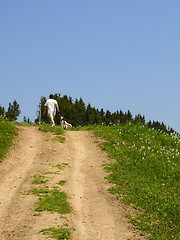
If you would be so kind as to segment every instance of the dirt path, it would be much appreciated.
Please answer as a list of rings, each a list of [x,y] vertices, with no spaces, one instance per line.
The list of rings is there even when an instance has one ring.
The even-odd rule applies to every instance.
[[[107,192],[109,185],[104,178],[105,174],[102,168],[103,161],[107,161],[106,154],[101,151],[94,142],[94,139],[89,132],[66,132],[65,136],[66,140],[63,144],[51,141],[52,134],[40,132],[37,127],[19,127],[19,139],[17,145],[10,153],[0,166],[0,240],[42,240],[51,238],[41,234],[39,231],[46,228],[53,227],[57,228],[68,223],[72,233],[71,240],[126,240],[130,239],[132,240],[143,239],[143,237],[135,236],[125,217],[127,213],[127,207],[115,200],[114,197]],[[58,181],[65,180],[68,182],[60,188],[67,193],[69,197],[68,201],[70,202],[72,209],[72,213],[63,218],[59,215],[46,212],[42,212],[40,216],[35,216],[34,205],[38,198],[33,195],[23,194],[32,188],[32,177],[36,174],[46,175],[49,180],[47,184],[51,187],[57,186]],[[63,163],[69,164],[60,171],[54,166]]]

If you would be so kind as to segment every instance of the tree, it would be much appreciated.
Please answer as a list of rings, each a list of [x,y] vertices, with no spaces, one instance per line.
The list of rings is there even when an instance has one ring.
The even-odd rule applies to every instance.
[[[5,108],[0,105],[0,116],[1,118],[4,117],[5,113]]]
[[[73,111],[74,115],[73,113],[74,117],[74,122],[75,126],[81,126],[85,125],[86,121],[86,109],[85,104],[82,99],[81,97],[78,101],[78,99],[75,100],[74,107],[74,113]]]
[[[76,122],[77,115],[75,109],[73,101],[72,103],[72,98],[67,96],[68,95],[65,95],[62,97],[61,98],[59,93],[55,99],[56,99],[58,103],[60,111],[61,116],[62,116],[68,121],[66,122],[70,122],[73,126],[75,126],[77,121]],[[60,122],[60,116],[59,118],[57,114],[55,120],[57,120],[56,123],[59,124]]]
[[[92,111],[93,115],[93,124],[98,124],[102,123],[99,113],[99,110],[94,107],[93,107]]]
[[[93,120],[94,118],[93,114],[93,110],[90,103],[89,103],[86,110],[86,120],[87,124],[93,124]]]
[[[131,110],[128,110],[127,115],[127,117],[128,121],[132,121],[133,119],[132,120],[132,115],[130,111]]]
[[[114,124],[119,124],[120,122],[120,114],[118,110],[112,114],[112,120]]]
[[[26,116],[24,116],[24,122],[27,122]]]
[[[120,124],[124,124],[126,122],[125,115],[121,109],[120,111],[120,115],[119,113],[120,117]]]
[[[38,109],[36,115],[37,113],[37,118],[35,120],[36,124],[37,123],[40,121],[46,122],[47,123],[49,119],[48,120],[48,116],[46,117],[44,117],[44,113],[46,98],[42,96],[41,97],[40,102],[38,106]]]
[[[105,116],[106,118],[105,123],[106,121],[106,125],[110,125],[109,124],[111,121],[111,112],[108,110],[107,109]]]
[[[145,124],[145,116],[143,116],[140,114],[139,114],[135,116],[134,123],[140,123]],[[149,121],[148,126],[150,126],[151,122],[150,123]]]
[[[8,109],[6,113],[7,114],[5,114],[8,120],[13,121],[17,120],[17,119],[21,112],[20,109],[19,105],[15,99],[14,102],[11,104],[10,102],[9,105]]]

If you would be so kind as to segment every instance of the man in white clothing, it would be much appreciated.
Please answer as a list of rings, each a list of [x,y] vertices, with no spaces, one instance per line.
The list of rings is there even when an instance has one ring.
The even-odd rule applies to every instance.
[[[52,126],[55,126],[54,119],[54,118],[56,114],[56,107],[58,112],[59,112],[59,109],[57,101],[54,99],[53,98],[53,94],[50,94],[49,98],[46,102],[45,104],[44,115],[46,114],[46,108],[48,108],[48,115],[49,115],[51,120]]]

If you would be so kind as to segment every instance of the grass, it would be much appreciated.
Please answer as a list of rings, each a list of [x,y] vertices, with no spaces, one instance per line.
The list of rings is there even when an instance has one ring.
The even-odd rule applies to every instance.
[[[68,163],[64,163],[60,164],[61,163],[57,164],[51,167],[55,167],[59,169],[60,170],[62,170],[66,165],[67,167]]]
[[[43,174],[50,175],[55,174],[59,174],[59,171],[55,172],[50,171],[46,172]]]
[[[28,127],[32,126],[33,126],[33,125],[26,122],[17,122],[15,121],[13,122],[15,126],[30,126]]]
[[[40,212],[45,211],[56,212],[60,214],[66,214],[71,212],[71,208],[68,202],[67,201],[67,194],[64,192],[60,191],[56,189],[50,190],[49,189],[46,185],[45,187],[41,188],[33,188],[25,193],[28,195],[31,194],[35,195],[39,197],[38,201],[36,202],[35,203],[36,206],[35,211]]]
[[[57,136],[55,137],[51,140],[55,142],[56,141],[57,141],[61,143],[64,143],[65,139],[65,138],[61,136]]]
[[[32,229],[33,228],[25,225],[24,224],[24,228]]]
[[[71,209],[69,204],[67,201],[67,197],[66,193],[62,192],[61,192],[58,190],[50,190],[48,194],[44,195],[38,199],[40,200],[34,204],[38,205],[37,206],[35,210],[39,212],[45,211],[56,212],[62,214],[70,213]]]
[[[149,236],[149,239],[167,240],[174,239],[179,239],[180,224],[180,196],[179,192],[180,161],[180,137],[175,134],[168,134],[150,129],[143,125],[137,124],[125,124],[127,125],[106,127],[99,126],[86,128],[94,131],[96,136],[101,137],[107,141],[101,143],[102,149],[106,151],[111,159],[116,159],[111,164],[105,164],[104,168],[109,174],[107,178],[109,182],[113,183],[114,187],[109,190],[112,193],[116,195],[118,199],[133,206],[135,210],[133,214],[130,214],[129,218],[136,228]]]
[[[60,126],[56,126],[52,127],[51,125],[43,124],[42,123],[39,127],[39,130],[46,132],[50,132],[56,135],[53,139],[52,137],[52,141],[56,142],[55,141],[62,143],[64,143],[65,139],[63,136],[58,136],[60,135],[64,135],[64,131]],[[44,139],[47,141],[49,141],[49,139]]]
[[[38,201],[34,203],[36,207],[34,211],[39,212],[38,214],[34,214],[34,216],[39,216],[42,211],[48,211],[52,213],[56,212],[62,215],[66,214],[71,212],[71,208],[67,200],[67,195],[65,192],[59,191],[57,186],[52,187],[51,191],[48,186],[44,185],[43,187],[39,188],[33,188],[25,193],[28,194],[34,194],[34,195],[39,197]],[[69,239],[71,234],[69,229],[67,227],[65,228],[63,227],[59,228],[49,227],[51,228],[44,229],[40,231],[42,233],[47,235],[52,238],[57,239],[62,239],[66,240]],[[36,173],[33,177],[34,179],[32,183],[35,184],[39,184],[46,183],[47,181],[45,176],[42,176]],[[59,185],[63,185],[67,182],[64,180],[62,180],[58,182]],[[61,168],[67,164],[63,164],[62,163]]]
[[[33,177],[32,185],[33,184],[43,184],[47,182],[49,180],[44,178],[47,178],[44,176],[38,175],[40,174],[35,174]]]
[[[43,187],[45,188],[38,188],[40,189],[36,188],[32,188],[32,189],[25,192],[25,194],[29,195],[32,194],[36,196],[44,196],[44,195],[49,193],[49,191],[48,187]]]
[[[57,228],[52,227],[50,228],[44,229],[39,232],[43,232],[41,233],[46,234],[50,237],[56,239],[69,239],[71,234],[70,233],[69,229],[65,228],[55,229]]]
[[[56,184],[63,186],[66,182],[66,180],[61,180]]]
[[[2,119],[0,119],[0,163],[5,156],[7,152],[7,151],[12,144],[13,142],[14,137],[17,136],[18,132],[16,128],[13,124],[13,123],[7,121]]]
[[[63,135],[64,134],[64,130],[59,126],[55,126],[53,127],[50,125],[45,124],[41,124],[39,127],[39,131],[40,130],[44,132],[50,132],[56,135]]]

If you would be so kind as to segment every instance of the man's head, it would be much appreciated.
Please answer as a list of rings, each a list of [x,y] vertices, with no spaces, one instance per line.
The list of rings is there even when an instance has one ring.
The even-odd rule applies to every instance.
[[[49,97],[51,99],[53,99],[53,94],[50,94]]]

